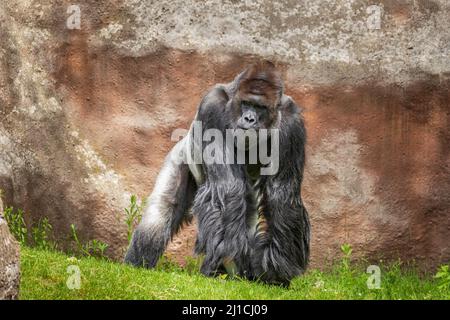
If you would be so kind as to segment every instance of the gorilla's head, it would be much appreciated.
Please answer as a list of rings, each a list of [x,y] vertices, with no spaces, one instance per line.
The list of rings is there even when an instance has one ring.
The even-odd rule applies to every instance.
[[[263,129],[270,129],[278,119],[278,110],[283,90],[283,84],[281,78],[274,65],[268,61],[262,61],[249,66],[241,76],[238,89],[232,101],[232,109],[234,128],[247,130],[252,129],[256,130]]]

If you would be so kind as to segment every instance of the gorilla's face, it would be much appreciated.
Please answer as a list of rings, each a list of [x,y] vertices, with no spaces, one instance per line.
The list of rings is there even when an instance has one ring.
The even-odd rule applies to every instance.
[[[233,102],[233,113],[234,117],[232,126],[234,129],[253,130],[257,132],[261,129],[270,129],[277,119],[277,112],[276,105],[263,96],[252,94],[248,94],[237,98]]]
[[[264,132],[266,133],[260,136],[261,130],[271,129],[273,125],[277,120],[277,116],[276,107],[272,105],[263,97],[255,95],[247,95],[242,98],[236,99],[234,102],[233,111],[234,117],[232,125],[232,129],[239,129],[234,132],[235,137],[243,138],[243,140],[236,139],[235,142],[242,141],[246,141],[242,146],[236,145],[237,149],[242,149],[249,150],[261,143],[266,143],[267,136],[270,136],[270,131]],[[250,138],[254,136],[254,140]]]
[[[282,84],[272,79],[274,75],[268,74],[264,74],[257,73],[255,77],[251,72],[241,80],[236,94],[233,99],[233,127],[236,129],[251,130],[270,129],[277,120],[278,114],[277,108],[282,92],[281,93]]]
[[[251,129],[258,130],[262,128],[263,129],[267,128],[269,124],[269,107],[263,104],[256,103],[253,101],[242,101],[240,104],[240,116],[237,120],[237,128],[246,130]]]

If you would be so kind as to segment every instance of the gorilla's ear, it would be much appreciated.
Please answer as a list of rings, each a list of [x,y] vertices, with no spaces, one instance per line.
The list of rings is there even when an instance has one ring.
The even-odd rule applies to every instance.
[[[267,60],[261,60],[254,63],[247,68],[241,80],[239,91],[240,96],[255,95],[264,96],[271,106],[275,106],[278,101],[280,100],[283,93],[283,83],[280,74],[273,63]]]

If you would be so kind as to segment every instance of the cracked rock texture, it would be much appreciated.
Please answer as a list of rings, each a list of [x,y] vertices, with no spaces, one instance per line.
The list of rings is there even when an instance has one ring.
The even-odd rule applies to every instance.
[[[20,274],[19,267],[20,264],[19,259],[19,246],[17,242],[10,233],[6,221],[2,218],[3,208],[2,201],[0,198],[0,300],[18,299]]]
[[[356,1],[349,0],[258,1],[145,1],[141,0],[79,1],[80,29],[69,29],[75,12],[67,9],[77,1],[35,0],[3,0],[0,5],[0,186],[4,191],[6,204],[26,210],[26,222],[30,224],[47,215],[54,228],[54,237],[68,245],[70,224],[75,224],[83,240],[97,239],[108,243],[110,256],[121,258],[126,246],[126,230],[123,207],[128,206],[130,194],[146,197],[150,192],[165,155],[175,142],[170,139],[173,129],[188,127],[202,95],[215,83],[228,81],[256,56],[275,60],[283,74],[287,92],[302,105],[308,131],[307,158],[303,195],[312,223],[312,265],[320,268],[339,255],[339,246],[344,243],[353,244],[354,254],[375,261],[379,258],[413,260],[429,269],[449,260],[450,211],[450,3],[444,0]],[[167,253],[181,262],[191,251],[195,235],[194,224],[174,239]]]

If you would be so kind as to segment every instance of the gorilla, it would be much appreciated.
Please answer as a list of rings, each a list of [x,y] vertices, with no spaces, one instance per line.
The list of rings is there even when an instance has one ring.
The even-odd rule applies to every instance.
[[[192,125],[185,137],[176,144],[166,158],[147,203],[142,220],[135,230],[124,261],[135,266],[150,268],[154,267],[172,237],[184,223],[189,223],[194,215],[198,219],[198,232],[194,253],[204,255],[200,271],[205,275],[210,276],[226,273],[267,283],[288,286],[292,278],[304,272],[309,260],[310,226],[308,215],[301,198],[301,188],[305,158],[306,132],[300,110],[292,98],[283,93],[283,82],[273,63],[264,60],[256,62],[237,75],[232,82],[215,86],[203,97]],[[268,157],[264,157],[261,151],[268,149]],[[219,141],[220,136],[226,136],[226,143]]]

